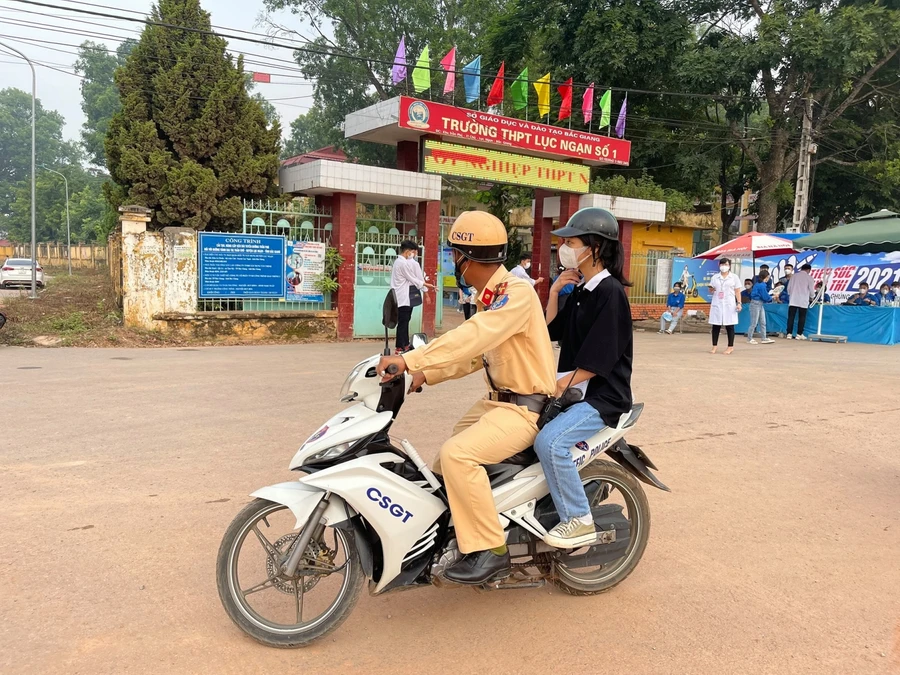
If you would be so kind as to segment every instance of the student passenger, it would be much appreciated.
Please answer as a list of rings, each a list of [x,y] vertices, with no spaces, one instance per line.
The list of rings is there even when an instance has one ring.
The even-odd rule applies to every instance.
[[[570,449],[608,426],[615,426],[622,415],[632,409],[631,385],[633,344],[631,310],[624,286],[632,285],[623,275],[624,249],[618,238],[619,225],[612,214],[601,208],[585,208],[575,213],[564,228],[553,233],[565,241],[559,248],[560,263],[568,270],[559,276],[551,289],[546,315],[551,340],[558,340],[561,346],[557,378],[557,397],[573,386],[583,390],[583,400],[567,408],[542,428],[535,441],[535,450],[540,460],[560,521],[543,539],[549,545],[560,548],[576,548],[594,540],[596,535],[592,512]],[[562,311],[558,309],[559,292],[568,283],[578,283]]]

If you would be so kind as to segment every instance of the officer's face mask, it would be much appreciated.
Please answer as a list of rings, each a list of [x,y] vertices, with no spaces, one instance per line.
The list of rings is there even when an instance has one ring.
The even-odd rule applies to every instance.
[[[567,269],[577,269],[582,261],[583,259],[583,253],[589,248],[585,245],[579,249],[572,249],[567,243],[561,245],[558,250],[559,263]]]

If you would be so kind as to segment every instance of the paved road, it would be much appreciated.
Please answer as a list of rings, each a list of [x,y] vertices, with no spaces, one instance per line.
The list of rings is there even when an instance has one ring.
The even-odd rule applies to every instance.
[[[269,673],[281,671],[329,673],[712,673],[888,673],[900,669],[900,402],[900,348],[778,342],[773,346],[740,347],[732,357],[706,355],[702,336],[637,335],[635,391],[648,407],[631,440],[647,449],[673,493],[650,492],[654,524],[645,558],[630,579],[603,597],[573,598],[549,588],[501,593],[427,589],[375,598],[364,596],[350,619],[326,640],[302,651],[264,649],[237,632],[220,608],[214,581],[214,561],[221,534],[253,489],[291,477],[285,466],[300,441],[336,409],[339,386],[352,364],[376,349],[370,344],[216,348],[197,350],[52,350],[0,348],[0,493],[4,502],[0,557],[0,673]],[[474,377],[437,388],[409,403],[396,427],[430,458],[456,418],[478,394],[482,384]]]

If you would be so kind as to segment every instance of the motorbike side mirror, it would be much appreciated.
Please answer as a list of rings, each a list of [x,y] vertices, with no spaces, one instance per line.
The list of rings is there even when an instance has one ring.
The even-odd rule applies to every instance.
[[[411,345],[413,349],[419,348],[428,344],[428,338],[426,334],[422,333],[417,333],[412,336],[411,341]]]

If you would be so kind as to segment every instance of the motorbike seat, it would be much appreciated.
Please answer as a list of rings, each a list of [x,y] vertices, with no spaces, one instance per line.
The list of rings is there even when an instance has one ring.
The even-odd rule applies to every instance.
[[[527,467],[537,463],[538,459],[533,447],[530,447],[525,450],[518,453],[500,463],[492,465],[485,465],[485,469],[488,475],[492,488],[495,488],[509,480]]]

